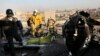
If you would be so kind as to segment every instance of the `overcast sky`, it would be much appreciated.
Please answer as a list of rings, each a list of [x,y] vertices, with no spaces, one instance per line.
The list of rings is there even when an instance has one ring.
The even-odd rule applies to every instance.
[[[59,9],[57,10],[70,9],[83,8],[96,8],[100,7],[100,0],[0,0],[0,10],[7,10],[5,9],[10,8],[14,10],[32,10],[36,9],[43,10],[50,10],[51,9],[55,10]]]

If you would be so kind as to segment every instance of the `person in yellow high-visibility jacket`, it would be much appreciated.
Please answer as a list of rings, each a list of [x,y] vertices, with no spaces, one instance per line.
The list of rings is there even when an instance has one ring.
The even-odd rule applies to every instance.
[[[42,16],[37,14],[37,11],[34,11],[33,14],[30,19],[31,27],[32,34],[34,35],[34,33],[40,29],[42,24]]]

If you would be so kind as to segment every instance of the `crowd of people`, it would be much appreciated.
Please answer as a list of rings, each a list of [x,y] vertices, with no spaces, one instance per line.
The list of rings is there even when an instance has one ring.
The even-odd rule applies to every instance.
[[[8,45],[10,48],[11,53],[10,51],[11,56],[15,56],[14,43],[13,39],[14,39],[20,43],[18,44],[22,46],[23,45],[23,41],[22,43],[23,39],[22,38],[24,34],[23,33],[23,26],[21,21],[19,20],[17,19],[19,18],[14,17],[14,14],[12,9],[7,9],[6,12],[6,17],[2,18],[0,21],[0,42],[4,36],[5,37],[6,37],[8,44]],[[42,16],[39,15],[37,10],[36,10],[34,11],[33,12],[33,13],[31,17],[27,20],[27,24],[30,28],[30,31],[29,32],[31,33],[32,37],[38,37],[42,36],[42,31],[41,26],[42,28],[42,23],[43,19]],[[54,21],[51,17],[50,19],[48,19],[47,25],[46,25],[48,29],[49,30],[54,29],[55,19]],[[0,53],[2,53],[1,50],[2,52],[2,47],[0,50]]]
[[[81,11],[77,12],[71,16],[70,15],[69,20],[66,24],[66,21],[62,28],[62,35],[65,39],[66,37],[66,46],[68,49],[70,53],[71,51],[72,55],[73,56],[77,56],[77,54],[80,50],[83,45],[84,45],[86,38],[88,38],[93,39],[94,35],[93,36],[94,25],[100,25],[100,22],[97,21],[91,18],[89,13],[84,11]],[[8,47],[9,45],[10,49],[9,48],[11,56],[16,56],[14,48],[14,43],[13,38],[20,43],[18,44],[22,46],[23,45],[22,41],[23,33],[23,27],[21,21],[19,20],[15,17],[14,18],[14,14],[12,10],[13,9],[7,9],[6,12],[6,17],[4,17],[4,18],[0,20],[0,54],[3,54],[4,52],[3,47],[1,41],[2,41],[2,37],[6,37],[8,43]],[[31,33],[33,37],[39,37],[43,34],[42,31],[41,26],[42,28],[43,17],[40,15],[39,15],[37,10],[35,10],[32,15],[27,21],[27,23],[30,28],[30,33]],[[56,21],[54,19],[50,18],[49,18],[46,25],[48,30],[50,33],[54,32],[56,25]],[[5,23],[5,25],[1,25],[3,24]],[[51,34],[52,35],[55,33]]]

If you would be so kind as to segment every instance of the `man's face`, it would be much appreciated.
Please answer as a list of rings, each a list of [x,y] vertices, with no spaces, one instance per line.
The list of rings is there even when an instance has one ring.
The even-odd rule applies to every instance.
[[[12,17],[14,15],[10,14],[7,14],[8,17]]]
[[[35,15],[36,17],[37,13],[36,10],[35,12],[34,10],[33,15]]]

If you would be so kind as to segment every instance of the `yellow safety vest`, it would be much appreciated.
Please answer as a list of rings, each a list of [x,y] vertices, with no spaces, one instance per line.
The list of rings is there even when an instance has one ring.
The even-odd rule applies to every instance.
[[[38,15],[36,16],[32,16],[30,20],[32,29],[34,31],[41,23],[42,25],[42,16]]]

